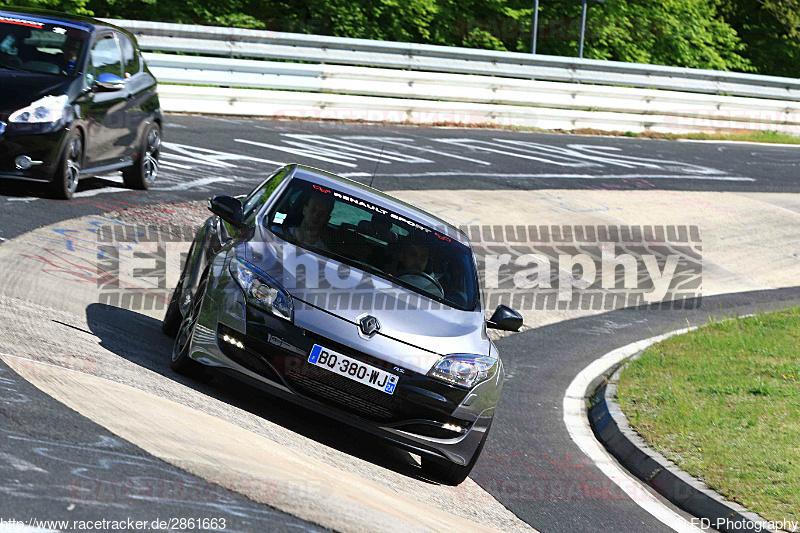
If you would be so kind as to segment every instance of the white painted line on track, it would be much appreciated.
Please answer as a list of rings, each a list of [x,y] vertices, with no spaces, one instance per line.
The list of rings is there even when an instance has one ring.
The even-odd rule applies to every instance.
[[[298,145],[296,141],[302,141],[306,146],[311,145],[315,145],[323,149],[339,153],[350,158],[358,158],[373,161],[385,161],[389,160],[413,164],[418,164],[433,163],[433,161],[411,155],[389,150],[382,146],[380,148],[363,146],[363,144],[349,142],[342,138],[303,134],[286,134],[287,138],[294,139],[294,141],[283,141],[289,144]]]
[[[191,170],[193,167],[186,165],[179,164],[179,163],[163,161],[163,160],[159,162],[161,166],[186,170]]]
[[[184,155],[166,152],[162,152],[160,156],[160,163],[164,164],[164,160],[183,161],[193,163],[198,163],[210,166],[232,168],[236,166],[221,160],[213,161],[192,155]]]
[[[435,139],[435,141],[447,144],[459,146],[470,149],[499,154],[521,159],[531,160],[563,167],[594,167],[601,166],[600,164],[583,161],[579,161],[574,158],[570,158],[558,155],[541,154],[540,156],[536,156],[521,152],[523,148],[508,147],[508,150],[500,150],[496,148],[489,148],[480,144],[485,144],[493,145],[487,141],[482,141],[471,139],[450,138],[448,139]],[[560,161],[556,159],[567,160],[565,161]],[[520,150],[515,152],[509,150]]]
[[[29,462],[8,453],[0,452],[0,460],[1,460],[9,465],[17,471],[26,472],[30,471],[42,473],[50,473],[45,470]]]
[[[6,201],[13,202],[24,202],[26,203],[40,199],[37,197],[9,197]]]
[[[431,153],[443,156],[487,166],[491,166],[492,163],[482,160],[475,159],[463,156],[440,151],[429,148],[421,147],[409,143],[414,143],[414,139],[396,138],[373,137],[363,136],[349,136],[344,139],[362,141],[376,141],[395,145],[410,149]]]
[[[225,152],[204,148],[168,142],[164,142],[161,147],[178,153],[162,152],[161,157],[173,160],[185,161],[221,167],[236,167],[225,161],[249,161],[279,166],[285,165],[287,163],[244,155]]]
[[[596,439],[589,423],[585,394],[588,386],[593,380],[626,358],[631,356],[651,345],[675,335],[686,333],[697,328],[693,327],[678,330],[632,343],[607,353],[584,368],[573,380],[568,387],[563,400],[563,418],[571,438],[588,458],[593,461],[602,472],[617,485],[638,505],[661,522],[678,532],[698,532],[703,531],[693,526],[685,518],[663,503],[655,496],[636,478],[618,464],[616,460]]]
[[[312,147],[308,149],[304,149],[281,146],[242,139],[233,139],[237,142],[244,143],[273,150],[286,152],[295,155],[344,166],[352,168],[356,168],[358,165],[334,159],[320,154],[320,150]],[[353,159],[355,158],[349,157],[347,159]]]
[[[557,173],[543,174],[517,174],[507,173],[473,172],[442,171],[440,172],[383,174],[377,174],[378,177],[394,177],[403,178],[444,176],[477,177],[487,177],[533,179],[541,178],[546,179],[588,179],[593,180],[616,179],[676,179],[714,181],[755,182],[755,178],[736,176],[719,176],[664,174],[612,174],[602,175],[580,174],[561,174]]]
[[[339,176],[347,178],[360,177],[368,177],[372,175],[373,174],[362,172],[353,172],[349,173],[343,173],[339,174]]]

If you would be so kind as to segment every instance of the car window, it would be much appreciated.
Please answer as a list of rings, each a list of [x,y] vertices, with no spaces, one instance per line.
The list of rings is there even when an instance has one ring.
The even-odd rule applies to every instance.
[[[91,73],[95,81],[102,73],[109,73],[120,77],[123,75],[120,51],[116,41],[113,37],[106,37],[97,42],[91,52]]]
[[[47,24],[21,19],[7,19],[0,19],[0,68],[22,70],[39,73],[65,76],[75,71],[80,59],[84,54],[88,37],[86,32],[53,24]]]
[[[137,74],[141,69],[140,58],[131,40],[126,35],[119,35],[119,43],[122,55],[123,70],[126,78]]]
[[[263,224],[286,241],[389,280],[413,291],[461,310],[474,310],[479,296],[477,277],[472,252],[468,246],[447,235],[449,230],[433,228],[381,206],[335,189],[328,185],[321,185],[295,177],[265,218]]]
[[[260,209],[266,202],[272,194],[283,181],[287,174],[287,168],[281,168],[269,177],[252,191],[243,202],[244,219],[246,223],[252,223],[256,215]]]

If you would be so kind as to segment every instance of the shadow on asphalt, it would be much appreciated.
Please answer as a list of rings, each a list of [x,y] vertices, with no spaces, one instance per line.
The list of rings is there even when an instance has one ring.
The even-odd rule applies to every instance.
[[[54,199],[50,189],[50,184],[45,182],[32,182],[10,180],[0,180],[0,197],[19,198]],[[128,189],[117,181],[113,181],[102,177],[81,178],[76,193],[86,192],[106,188],[119,188]]]
[[[367,433],[335,421],[239,381],[222,372],[209,367],[201,378],[193,379],[177,374],[169,366],[173,340],[161,332],[161,321],[133,311],[103,304],[90,304],[86,310],[87,322],[92,334],[101,339],[101,346],[131,362],[198,391],[210,397],[244,410],[296,433],[342,452],[412,478],[431,483],[423,477],[417,462],[411,454]]]

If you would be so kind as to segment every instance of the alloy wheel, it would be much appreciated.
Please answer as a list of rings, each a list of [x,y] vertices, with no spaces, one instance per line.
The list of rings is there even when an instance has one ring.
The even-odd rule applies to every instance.
[[[71,142],[68,148],[66,159],[66,190],[70,196],[76,191],[80,177],[81,167],[82,145],[80,138],[76,137]]]
[[[159,164],[158,160],[161,142],[159,128],[153,128],[149,133],[146,140],[146,147],[144,157],[144,180],[148,186],[153,184],[157,177],[159,169]]]

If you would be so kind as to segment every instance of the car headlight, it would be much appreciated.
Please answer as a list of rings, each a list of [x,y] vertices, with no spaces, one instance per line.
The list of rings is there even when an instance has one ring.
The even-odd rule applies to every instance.
[[[68,106],[68,98],[65,94],[60,96],[46,96],[21,109],[14,112],[10,115],[8,120],[9,124],[20,125],[37,125],[40,127],[54,126],[62,124],[71,110]]]
[[[232,275],[244,292],[248,303],[265,310],[280,318],[291,321],[293,312],[293,304],[291,296],[273,279],[253,265],[239,259],[235,258],[231,261],[229,269]]]
[[[473,387],[477,384],[490,378],[497,372],[498,360],[488,357],[469,354],[457,354],[442,357],[427,375],[454,385],[469,388]]]

